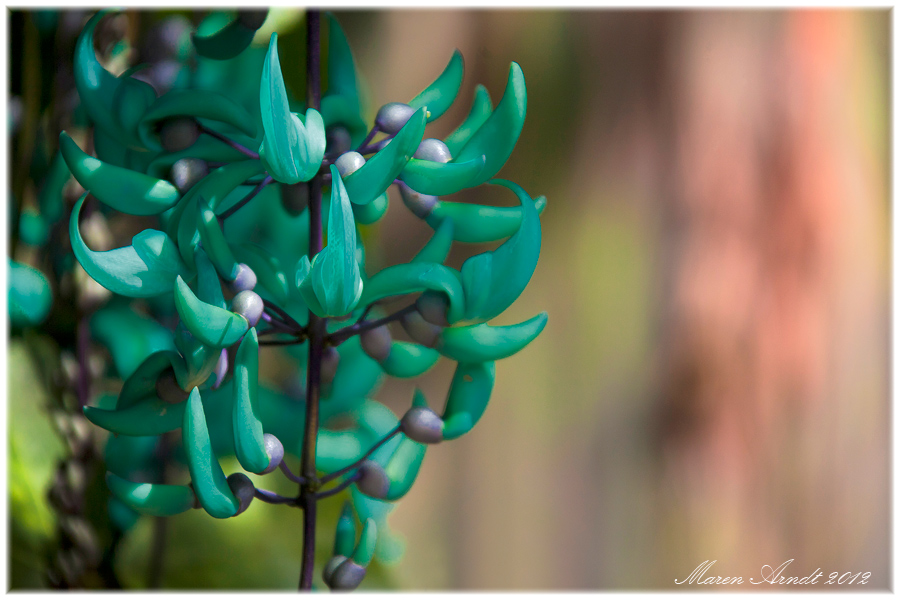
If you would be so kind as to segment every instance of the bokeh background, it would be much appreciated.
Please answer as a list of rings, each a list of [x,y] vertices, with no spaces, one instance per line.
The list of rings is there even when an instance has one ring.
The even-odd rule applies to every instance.
[[[388,520],[405,539],[408,552],[398,564],[379,567],[366,586],[425,590],[569,590],[672,589],[705,559],[718,561],[709,574],[759,579],[761,567],[794,560],[785,575],[871,572],[865,590],[890,586],[889,218],[890,214],[889,10],[668,11],[568,10],[384,10],[338,13],[369,89],[371,114],[384,102],[409,100],[442,70],[454,47],[466,57],[466,74],[459,102],[428,130],[432,138],[451,132],[466,114],[476,82],[500,99],[510,61],[521,63],[528,87],[528,116],[518,147],[500,175],[547,199],[541,258],[530,286],[498,324],[518,322],[546,309],[551,317],[542,336],[521,353],[498,364],[495,393],[483,420],[469,435],[430,449],[416,484]],[[10,586],[43,587],[46,565],[63,533],[46,495],[60,461],[71,455],[47,413],[55,392],[45,368],[54,353],[53,331],[33,331],[10,338],[9,353]],[[171,519],[161,582],[163,588],[294,589],[298,575],[301,538],[299,512],[256,503],[239,519],[218,522],[195,510]],[[59,33],[55,54],[41,53],[34,13],[10,13],[10,94],[25,98],[10,160],[11,185],[27,197],[34,186],[16,165],[28,164],[26,137],[52,124],[28,103],[37,75],[49,69],[65,82],[66,54],[88,13],[80,10],[63,17],[74,33]],[[394,199],[387,217],[366,236],[380,248],[369,257],[386,265],[408,259],[431,233]],[[113,564],[123,587],[145,587],[154,522],[146,518],[119,544]],[[279,8],[269,16],[285,45],[303,30],[302,12]],[[452,366],[440,364],[420,383],[430,399],[444,396]],[[139,38],[172,12],[130,13],[128,33]],[[408,405],[410,386],[390,384],[377,396],[400,412]],[[489,187],[454,198],[489,204],[511,204]],[[10,251],[27,263],[30,251],[20,244]],[[455,249],[454,261],[485,248]],[[197,22],[203,13],[181,12]]]

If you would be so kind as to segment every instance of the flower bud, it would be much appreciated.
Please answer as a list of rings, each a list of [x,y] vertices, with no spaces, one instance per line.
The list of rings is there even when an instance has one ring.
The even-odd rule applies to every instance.
[[[264,305],[260,296],[254,292],[249,290],[245,290],[234,296],[231,303],[232,311],[242,316],[247,320],[251,327],[255,327],[259,321],[263,313]]]
[[[179,191],[184,194],[198,182],[208,175],[209,169],[206,161],[198,158],[183,158],[175,162],[171,167],[170,176],[172,182]]]
[[[156,381],[156,391],[159,398],[168,403],[176,404],[185,401],[189,396],[189,392],[181,389],[177,382],[175,375],[174,370],[170,368],[163,372]]]
[[[364,494],[371,497],[381,499],[386,498],[390,485],[390,481],[387,474],[381,465],[371,460],[367,460],[359,467],[360,478],[356,483],[359,490]]]
[[[257,284],[257,278],[255,272],[247,265],[241,262],[238,266],[238,273],[233,281],[229,283],[229,288],[236,294],[244,291],[253,290]]]
[[[346,590],[348,591],[356,589],[364,579],[366,574],[366,568],[355,563],[352,559],[348,559],[336,567],[329,582],[331,589],[338,590]]]
[[[347,128],[339,125],[329,127],[326,131],[326,153],[331,155],[344,153],[350,150],[352,146],[351,134]]]
[[[300,215],[308,207],[309,194],[307,182],[300,182],[293,184],[279,184],[282,206],[287,213],[292,216]]]
[[[336,569],[348,559],[348,557],[341,555],[335,555],[328,561],[323,569],[322,577],[325,582],[330,588],[332,587],[331,580],[333,574]]]
[[[273,472],[280,464],[283,460],[284,454],[284,450],[283,445],[277,437],[267,432],[264,436],[265,451],[270,460],[268,465],[264,471],[260,474],[265,474]]]
[[[227,482],[230,489],[239,502],[239,507],[237,511],[233,516],[237,516],[246,510],[249,506],[254,498],[255,490],[255,486],[247,475],[243,473],[233,473],[227,477]]]
[[[381,326],[364,332],[360,334],[360,341],[363,351],[370,357],[379,362],[386,360],[391,351],[392,336],[387,325]]]
[[[340,357],[339,351],[334,346],[327,346],[323,351],[320,372],[320,382],[323,384],[330,384],[334,379],[339,365]]]
[[[433,138],[428,138],[421,142],[412,158],[426,160],[434,162],[445,163],[450,161],[452,157],[449,149],[443,141]]]
[[[192,146],[197,140],[200,133],[198,124],[193,118],[187,117],[176,117],[163,122],[159,129],[160,142],[163,148],[167,152],[178,152],[186,149]]]
[[[426,291],[419,296],[416,304],[417,310],[428,323],[445,327],[449,326],[446,316],[448,308],[448,302],[445,296],[439,292],[431,291]]]
[[[354,151],[350,151],[343,154],[336,159],[335,165],[342,178],[351,174],[365,165],[366,161],[362,155]]]
[[[424,444],[435,444],[443,441],[443,421],[437,414],[428,407],[420,406],[415,406],[406,412],[401,421],[401,429],[406,436],[415,441]]]
[[[402,316],[400,320],[402,326],[408,335],[416,342],[426,347],[433,348],[437,344],[438,338],[442,330],[440,326],[427,322],[418,311],[413,311]]]
[[[190,44],[190,37],[193,27],[189,19],[181,15],[177,15],[168,18],[151,28],[145,38],[145,42],[141,45],[141,54],[142,62],[153,64],[169,59],[177,59],[183,54],[186,43]]]
[[[239,10],[237,16],[237,21],[244,27],[254,31],[259,29],[264,23],[268,15],[268,10],[264,9],[265,10]]]
[[[383,132],[390,134],[396,134],[417,110],[404,103],[393,102],[384,105],[380,108],[376,116],[375,121],[376,126]]]
[[[227,349],[223,348],[220,354],[220,356],[213,371],[215,375],[215,380],[212,386],[214,390],[219,388],[224,380],[229,368],[229,358]]]
[[[439,201],[437,196],[422,194],[411,189],[406,184],[401,182],[399,186],[401,198],[408,209],[416,216],[422,219],[427,218],[432,212]]]

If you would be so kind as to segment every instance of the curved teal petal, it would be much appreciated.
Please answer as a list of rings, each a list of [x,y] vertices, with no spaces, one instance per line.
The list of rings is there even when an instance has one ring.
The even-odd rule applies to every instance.
[[[150,297],[171,292],[178,276],[188,277],[189,271],[181,258],[174,242],[163,232],[148,229],[133,237],[132,245],[103,252],[96,252],[87,247],[78,228],[78,219],[87,194],[84,194],[75,205],[71,216],[69,232],[73,250],[78,261],[89,275],[102,286],[117,294],[133,297]]]

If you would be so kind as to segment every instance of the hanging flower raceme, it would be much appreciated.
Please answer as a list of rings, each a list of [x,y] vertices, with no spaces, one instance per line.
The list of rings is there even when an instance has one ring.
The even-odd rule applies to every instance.
[[[89,249],[78,223],[88,194],[77,202],[69,224],[74,255],[92,278],[116,295],[127,297],[97,311],[98,331],[117,363],[132,365],[119,373],[125,383],[114,402],[84,408],[87,419],[115,434],[109,449],[133,460],[112,460],[107,481],[123,528],[139,514],[168,516],[199,507],[217,519],[240,515],[254,498],[267,503],[297,505],[297,498],[284,498],[257,486],[242,472],[225,475],[218,460],[232,454],[249,473],[266,474],[276,470],[305,485],[283,460],[304,457],[305,396],[286,392],[313,377],[322,390],[315,458],[320,501],[349,489],[349,501],[339,521],[333,559],[324,567],[324,581],[335,590],[359,586],[373,557],[388,560],[396,547],[385,519],[394,502],[409,492],[422,467],[428,445],[458,438],[473,428],[489,405],[497,361],[519,352],[539,335],[548,320],[545,312],[516,325],[491,325],[523,292],[538,264],[545,197],[533,198],[516,183],[495,178],[511,155],[524,125],[527,100],[523,70],[513,62],[501,100],[494,108],[485,87],[478,86],[468,117],[445,139],[426,138],[426,127],[446,112],[457,98],[464,76],[463,56],[455,51],[444,71],[409,102],[392,102],[377,110],[370,128],[350,47],[336,19],[328,15],[327,82],[319,109],[304,106],[287,93],[274,32],[266,49],[250,43],[262,20],[251,14],[232,16],[215,13],[192,36],[193,51],[183,57],[178,76],[161,95],[130,72],[117,77],[106,71],[94,53],[93,33],[102,13],[90,20],[77,44],[75,72],[81,101],[94,128],[94,158],[63,132],[59,142],[62,160],[86,191],[110,209],[159,220],[122,247],[101,251]],[[409,261],[377,270],[366,264],[366,248],[358,229],[381,220],[386,213],[395,186],[404,206],[434,233]],[[443,357],[457,364],[442,413],[435,412],[418,390],[408,411],[399,418],[372,397],[385,376],[407,379],[425,374]],[[133,440],[181,429],[184,452],[171,457],[183,465],[177,480],[161,482],[139,480],[154,447]],[[497,207],[447,201],[440,197],[484,184],[499,194],[514,193],[517,206]],[[261,356],[279,351],[297,362],[297,382],[260,379]],[[453,244],[503,241],[495,250],[472,255],[457,269],[444,264]],[[111,328],[143,311],[178,326]],[[385,315],[381,302],[409,295],[407,307]],[[304,348],[310,343],[321,344],[314,374]],[[310,239],[324,230],[321,251],[309,255]],[[323,331],[313,334],[309,321],[323,318]],[[393,339],[401,327],[412,341]],[[315,194],[324,185],[325,205]]]

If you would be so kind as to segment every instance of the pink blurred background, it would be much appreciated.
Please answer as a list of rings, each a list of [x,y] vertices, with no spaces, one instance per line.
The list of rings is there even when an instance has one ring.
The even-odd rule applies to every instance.
[[[456,113],[442,119],[448,132],[464,115],[475,83],[482,82],[498,100],[510,60],[521,63],[529,88],[529,115],[518,148],[501,174],[548,198],[541,260],[530,287],[503,320],[512,323],[547,309],[550,323],[540,338],[522,353],[498,364],[496,392],[482,421],[468,436],[430,451],[416,486],[389,519],[411,549],[393,573],[403,589],[685,589],[675,585],[706,559],[719,561],[707,574],[760,579],[762,567],[794,559],[783,575],[803,577],[814,572],[871,572],[863,591],[889,586],[889,84],[890,12],[883,10],[686,11],[451,11],[341,14],[376,105],[413,96],[442,67],[455,46],[466,58],[467,75]],[[387,264],[408,256],[429,233],[394,205],[379,232],[383,240],[414,236],[408,245],[389,247]],[[429,397],[441,397],[452,373],[446,365],[424,384]],[[409,397],[405,388],[387,386],[380,397],[402,409]],[[488,190],[466,196],[476,202],[504,203]]]

